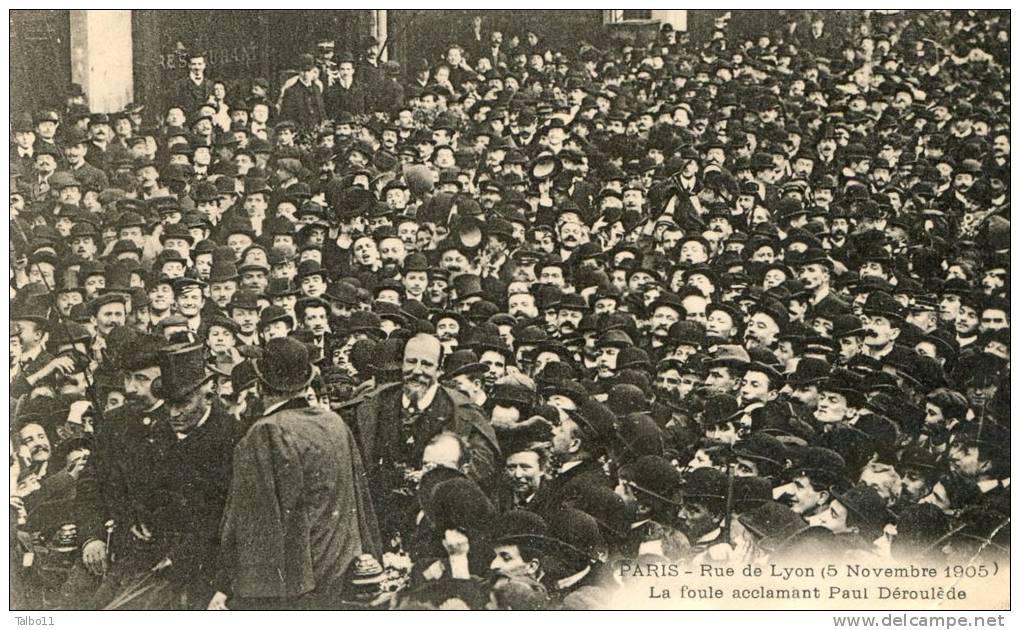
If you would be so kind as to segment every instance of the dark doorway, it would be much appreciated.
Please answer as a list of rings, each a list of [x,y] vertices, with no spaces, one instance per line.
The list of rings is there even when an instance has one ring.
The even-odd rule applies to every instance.
[[[10,105],[14,112],[32,112],[45,107],[51,107],[63,112],[71,81],[70,46],[70,13],[66,10],[11,10],[10,15]]]

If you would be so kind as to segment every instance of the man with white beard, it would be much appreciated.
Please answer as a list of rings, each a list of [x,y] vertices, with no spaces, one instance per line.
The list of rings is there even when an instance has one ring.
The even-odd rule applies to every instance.
[[[344,413],[354,429],[360,445],[384,539],[399,527],[400,512],[394,502],[399,500],[395,493],[408,483],[407,473],[419,468],[425,447],[436,434],[446,431],[462,436],[468,443],[471,454],[467,475],[484,487],[491,487],[495,480],[495,466],[499,453],[495,434],[482,410],[460,391],[439,382],[445,352],[439,338],[430,334],[418,334],[407,341],[402,358],[402,377],[399,382],[383,385],[352,409]]]

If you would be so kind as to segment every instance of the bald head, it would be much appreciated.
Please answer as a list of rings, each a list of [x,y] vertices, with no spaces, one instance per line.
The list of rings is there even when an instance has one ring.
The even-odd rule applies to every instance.
[[[404,350],[402,366],[402,373],[405,394],[412,400],[416,400],[437,382],[442,358],[442,345],[436,336],[429,334],[418,334],[408,340]]]

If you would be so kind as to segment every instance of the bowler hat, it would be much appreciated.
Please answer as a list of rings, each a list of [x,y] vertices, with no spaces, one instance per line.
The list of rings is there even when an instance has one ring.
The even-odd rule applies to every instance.
[[[444,374],[444,378],[450,379],[463,375],[480,375],[485,373],[489,370],[486,365],[479,362],[476,354],[472,350],[462,349],[454,352],[447,356],[443,364]]]
[[[18,300],[11,304],[11,321],[31,321],[40,326],[45,327],[49,325],[49,319],[48,314],[50,309],[46,299],[40,296],[32,296],[27,299]]]
[[[605,447],[610,440],[614,432],[614,414],[607,406],[592,399],[585,399],[578,407],[577,411],[568,411],[568,414],[580,428],[588,447],[592,450],[598,451]]]
[[[258,295],[250,291],[236,291],[227,306],[228,313],[232,309],[255,310],[259,310]]]
[[[706,335],[705,326],[698,322],[686,320],[681,320],[670,326],[667,339],[674,345],[691,345],[696,347],[700,347],[705,343]]]
[[[478,275],[465,273],[457,276],[453,279],[453,286],[458,300],[462,301],[470,297],[481,295],[483,292],[481,285],[481,279]]]
[[[263,356],[253,361],[255,373],[264,386],[270,390],[288,394],[298,394],[309,385],[314,375],[307,346],[293,338],[285,337],[271,339],[266,343]]]
[[[631,463],[624,466],[620,471],[620,476],[629,486],[643,494],[649,495],[660,501],[674,503],[673,498],[681,482],[680,474],[667,459],[654,455],[644,455]]]
[[[509,383],[497,383],[494,387],[490,398],[494,404],[504,406],[513,407],[521,410],[523,415],[528,411],[535,402],[535,396],[534,392],[523,386]]]
[[[844,368],[835,368],[826,379],[821,382],[818,387],[819,391],[826,391],[838,393],[846,398],[849,405],[857,407],[862,405],[864,401],[864,397],[863,393],[864,387],[863,379],[853,372]]]
[[[628,334],[621,330],[609,330],[600,336],[596,344],[597,348],[614,347],[621,348],[633,346],[633,342]]]
[[[109,304],[118,302],[125,305],[127,300],[127,295],[119,292],[112,292],[99,295],[92,299],[88,304],[90,312],[95,315],[101,307]]]
[[[403,265],[403,273],[429,271],[429,265],[427,257],[423,254],[419,253],[411,253],[406,256]]]
[[[732,448],[733,454],[737,457],[754,461],[759,467],[759,471],[762,475],[767,476],[778,474],[784,465],[786,458],[785,447],[777,438],[767,433],[757,431],[738,441]]]
[[[699,421],[703,426],[710,427],[724,423],[732,419],[739,409],[739,404],[737,398],[729,394],[724,393],[712,394],[704,401],[703,408],[699,417]]]
[[[300,279],[317,275],[321,277],[325,281],[328,276],[328,269],[324,268],[318,261],[312,260],[304,260],[298,265],[297,272],[297,277]]]
[[[744,367],[752,361],[747,352],[742,346],[733,344],[728,345],[719,345],[706,362],[708,366],[720,366],[725,367],[729,366]]]
[[[806,476],[819,485],[830,486],[838,486],[845,485],[848,481],[847,469],[844,459],[833,450],[821,447],[807,446],[798,450],[795,455],[795,462],[786,472],[786,477],[791,480],[801,476]]]
[[[828,376],[830,368],[829,364],[823,359],[812,357],[803,357],[798,360],[797,365],[793,373],[787,378],[787,382],[792,386],[797,386],[817,384]]]
[[[684,502],[698,502],[706,500],[713,500],[719,502],[725,502],[727,495],[728,480],[726,474],[714,468],[706,467],[693,470],[685,478],[679,492],[680,499]]]
[[[259,328],[264,329],[272,323],[278,321],[282,321],[287,323],[290,329],[294,329],[295,325],[293,317],[283,307],[275,305],[269,305],[263,309],[260,315]]]
[[[875,489],[865,486],[856,486],[842,493],[833,490],[832,495],[849,513],[853,515],[858,527],[862,530],[861,535],[868,540],[873,540],[881,534],[883,528],[886,524],[894,521],[895,517],[888,509],[884,500]]]
[[[492,524],[499,528],[494,532],[495,544],[512,544],[531,549],[543,549],[551,540],[548,535],[548,526],[545,520],[537,514],[528,510],[520,509],[508,512]]]
[[[348,325],[348,329],[353,333],[365,333],[370,335],[379,339],[385,337],[385,333],[381,330],[381,319],[379,315],[371,311],[356,311],[349,316]]]
[[[210,270],[209,279],[210,284],[218,283],[233,280],[237,280],[239,276],[236,266],[233,262],[220,260],[213,263]]]
[[[758,539],[758,546],[768,551],[772,551],[782,545],[785,541],[809,527],[807,523],[803,518],[788,507],[774,501],[770,501],[752,510],[737,517],[739,522],[752,534]]]
[[[271,279],[266,290],[266,296],[270,298],[290,296],[296,296],[301,293],[300,289],[291,279],[284,277],[277,277]]]
[[[464,477],[454,476],[435,485],[423,508],[426,515],[439,531],[450,529],[457,529],[472,532],[485,532],[496,522],[496,510],[489,499],[476,483]]]
[[[902,317],[902,308],[899,302],[889,294],[883,291],[872,291],[868,296],[864,306],[863,311],[866,315],[879,316],[884,317],[893,321],[893,323],[900,321]]]
[[[606,546],[597,521],[594,517],[579,509],[570,507],[561,507],[557,510],[546,515],[546,519],[552,535],[563,544],[561,549],[554,555],[569,566],[562,569],[572,574],[582,570],[591,563],[598,561]]]

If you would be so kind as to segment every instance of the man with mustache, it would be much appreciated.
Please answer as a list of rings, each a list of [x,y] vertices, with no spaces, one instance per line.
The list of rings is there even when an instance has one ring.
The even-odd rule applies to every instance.
[[[633,347],[633,342],[627,334],[620,330],[610,330],[600,336],[596,344],[598,355],[596,362],[596,383],[602,383],[611,382],[616,375],[618,355],[623,348]]]
[[[503,341],[500,337],[493,335],[484,335],[472,341],[471,346],[478,354],[479,362],[487,367],[487,371],[483,376],[483,381],[487,393],[491,394],[496,383],[507,374],[507,367],[512,360],[512,351]]]
[[[323,356],[326,348],[326,337],[331,334],[329,318],[329,304],[321,298],[303,298],[297,302],[296,310],[297,320],[303,329],[310,333],[312,342],[319,350],[319,357]]]
[[[37,482],[42,481],[48,474],[55,471],[48,470],[52,447],[45,430],[40,424],[33,422],[27,422],[17,431],[18,456],[20,460],[19,485],[24,485],[30,476]]]
[[[863,326],[864,330],[864,342],[863,351],[867,356],[877,359],[883,359],[894,350],[895,343],[901,332],[903,323],[900,304],[891,296],[883,291],[874,291],[869,294],[864,306]]]
[[[764,301],[750,308],[744,335],[745,345],[749,348],[759,348],[769,350],[774,349],[777,344],[779,335],[789,322],[789,316],[784,306],[778,302],[768,302]]]
[[[443,347],[444,355],[448,355],[457,349],[459,342],[459,336],[465,322],[462,315],[458,312],[451,310],[445,310],[437,312],[432,321],[434,323],[437,337]]]
[[[93,602],[98,606],[117,598],[142,575],[156,574],[156,581],[169,587],[154,590],[131,601],[134,608],[204,608],[213,592],[210,584],[216,565],[209,560],[216,553],[218,529],[227,496],[232,450],[239,436],[236,421],[213,396],[214,384],[206,367],[206,352],[202,343],[186,343],[163,347],[157,354],[157,368],[161,376],[157,388],[165,400],[161,408],[165,410],[153,433],[143,436],[128,428],[123,435],[122,448],[137,450],[140,438],[155,448],[146,449],[145,465],[128,454],[99,453],[100,470],[111,466],[124,480],[130,504],[115,506],[125,518],[129,511],[133,519],[131,538],[115,548],[116,555]],[[88,513],[87,529],[96,535],[95,512]],[[152,570],[161,563],[167,570]]]
[[[143,549],[152,539],[152,532],[144,514],[137,511],[134,507],[150,504],[153,497],[158,495],[151,478],[139,473],[149,470],[176,438],[169,424],[168,414],[162,398],[161,375],[158,354],[166,342],[159,336],[134,332],[126,342],[117,366],[124,374],[125,404],[105,414],[104,421],[96,427],[97,448],[88,462],[80,477],[75,499],[84,566],[95,575],[104,575],[109,567],[108,544],[117,549],[119,557],[130,557],[132,550]],[[116,525],[113,536],[108,535],[105,523],[112,519]]]
[[[523,287],[515,288],[512,284],[509,289],[508,306],[508,311],[510,315],[519,321],[531,320],[537,318],[539,314],[536,302],[535,295]]]
[[[686,318],[687,314],[686,310],[682,305],[679,297],[671,293],[663,293],[649,305],[650,319],[651,345],[652,349],[660,349],[666,347],[670,330],[674,325]]]
[[[587,304],[585,300],[582,296],[575,293],[567,293],[561,295],[556,306],[557,310],[557,314],[556,321],[561,337],[566,338],[574,335],[577,331],[583,317],[588,310]]]
[[[827,509],[833,497],[832,491],[849,487],[845,462],[839,454],[829,449],[818,447],[805,447],[799,451],[793,465],[785,472],[784,479],[787,483],[773,489],[773,495],[781,503],[787,504],[791,510],[812,524]]]
[[[416,300],[423,303],[427,300],[426,294],[429,284],[429,265],[425,254],[413,253],[407,255],[402,264],[401,282],[408,300]]]
[[[95,226],[88,222],[83,221],[73,224],[69,236],[72,251],[78,261],[91,261],[95,260],[98,253],[99,234]]]
[[[463,273],[470,272],[472,268],[468,250],[450,238],[442,242],[437,246],[436,251],[439,257],[439,267],[447,272],[452,279]]]
[[[975,481],[982,493],[988,496],[998,495],[1008,498],[1009,455],[1010,431],[1008,427],[992,423],[979,424],[975,423],[965,423],[958,426],[951,438],[948,457],[951,470]]]
[[[815,425],[820,425],[823,432],[849,426],[858,416],[859,411],[865,404],[863,392],[863,378],[848,369],[842,368],[834,368],[826,379],[820,382],[817,388],[819,393],[813,418]]]
[[[30,393],[35,386],[56,371],[69,372],[71,368],[71,360],[55,358],[45,350],[49,330],[48,309],[42,299],[34,298],[23,298],[11,305],[11,320],[14,330],[12,337],[16,337],[20,346],[17,362],[11,369],[11,396],[16,397]]]
[[[710,549],[719,545],[719,551],[712,550],[713,558],[720,552],[728,554],[730,542],[722,530],[726,513],[727,475],[712,467],[697,468],[689,474],[679,493],[680,506],[677,515],[677,527],[687,538],[692,546],[690,552],[695,555],[694,562],[708,554]]]
[[[677,559],[683,547],[679,542],[682,538],[677,530],[676,505],[674,495],[681,482],[680,475],[674,466],[662,456],[645,455],[623,466],[619,473],[619,481],[615,488],[615,493],[622,498],[632,519],[624,546],[627,552],[633,556],[645,553],[651,553]]]
[[[976,181],[982,174],[982,164],[978,160],[966,159],[961,161],[952,174],[951,184],[938,198],[939,207],[943,207],[962,213],[970,207],[971,203],[968,199],[968,194]]]
[[[520,442],[509,445],[505,465],[506,476],[511,493],[508,501],[503,502],[511,509],[524,509],[529,508],[548,473],[550,462],[549,453],[538,443],[529,443]]]
[[[561,217],[558,231],[561,260],[567,260],[577,247],[588,241],[587,227],[580,222],[575,213],[567,212]]]
[[[799,280],[803,283],[805,290],[809,292],[809,313],[818,312],[849,312],[850,308],[847,303],[835,295],[831,288],[831,283],[833,271],[833,263],[823,250],[816,248],[809,248],[797,258],[793,265],[797,267]]]
[[[416,335],[407,341],[403,354],[400,382],[383,385],[347,412],[360,444],[380,525],[384,539],[400,527],[397,495],[407,484],[405,472],[417,468],[425,447],[433,436],[443,431],[454,432],[468,441],[471,455],[467,474],[485,488],[491,488],[494,481],[495,464],[499,449],[495,434],[484,413],[461,392],[439,382],[444,356],[443,345],[436,336],[422,333]]]

